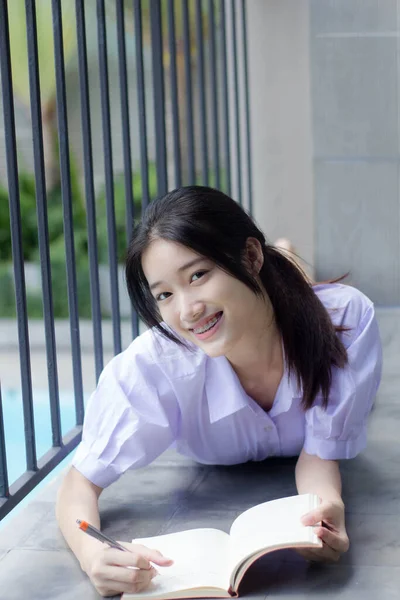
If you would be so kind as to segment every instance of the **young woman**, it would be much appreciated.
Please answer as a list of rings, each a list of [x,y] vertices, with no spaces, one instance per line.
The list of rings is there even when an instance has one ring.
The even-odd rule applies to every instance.
[[[379,383],[381,371],[381,346],[372,302],[357,289],[336,283],[312,285],[292,260],[267,242],[262,232],[238,204],[219,191],[203,187],[183,187],[152,203],[134,233],[127,253],[126,276],[130,299],[149,329],[106,366],[87,407],[82,441],[60,490],[57,505],[58,520],[64,536],[98,591],[104,595],[144,590],[156,572],[150,562],[164,566],[172,562],[157,551],[128,543],[129,553],[109,548],[78,531],[74,523],[78,517],[99,527],[98,498],[102,490],[128,469],[146,466],[170,446],[201,463],[226,465],[265,459],[270,456],[299,456],[295,472],[298,493],[314,492],[321,497],[320,507],[302,518],[306,525],[315,525],[324,547],[301,552],[308,560],[336,560],[349,548],[338,460],[355,457],[366,445],[366,423]]]

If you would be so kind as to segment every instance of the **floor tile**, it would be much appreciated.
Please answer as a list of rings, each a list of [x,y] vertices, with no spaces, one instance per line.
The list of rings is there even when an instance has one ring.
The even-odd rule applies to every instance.
[[[398,600],[400,585],[400,569],[387,567],[359,567],[336,565],[323,566],[298,563],[271,563],[264,565],[262,559],[254,565],[243,580],[240,592],[247,597],[261,597],[262,592],[267,599],[271,598],[305,600],[316,600],[330,598],[344,600],[377,600]]]

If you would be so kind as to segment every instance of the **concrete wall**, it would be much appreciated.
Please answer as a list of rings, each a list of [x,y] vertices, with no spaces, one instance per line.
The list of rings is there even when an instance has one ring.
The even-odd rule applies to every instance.
[[[317,275],[322,278],[351,270],[351,282],[359,287],[377,303],[385,305],[398,305],[400,301],[399,154],[399,3],[395,0],[311,0],[310,47],[312,82],[315,196],[316,208],[316,253]]]
[[[250,78],[255,215],[271,240],[281,235],[291,237],[301,256],[315,265],[315,277],[320,280],[339,276],[350,271],[348,282],[358,287],[380,305],[400,305],[399,144],[399,36],[400,2],[396,0],[252,0],[248,2]]]
[[[312,263],[314,256],[314,212],[312,162],[309,50],[309,9],[307,0],[252,0],[247,2],[251,123],[252,135],[254,211],[255,217],[269,239],[273,241],[280,236],[288,236],[296,246],[300,255],[307,261]]]

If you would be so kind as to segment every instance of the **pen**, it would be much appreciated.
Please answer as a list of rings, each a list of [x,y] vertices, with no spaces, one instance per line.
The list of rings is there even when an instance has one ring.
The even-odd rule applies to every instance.
[[[128,551],[128,549],[123,546],[116,541],[106,535],[85,521],[80,521],[82,520],[77,519],[77,523],[82,531],[88,534],[101,542],[108,544],[110,547],[118,549],[122,551]]]

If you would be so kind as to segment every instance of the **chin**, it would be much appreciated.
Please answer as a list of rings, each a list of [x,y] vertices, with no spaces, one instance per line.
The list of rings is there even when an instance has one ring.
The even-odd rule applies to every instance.
[[[216,358],[221,356],[225,356],[227,352],[227,348],[225,344],[200,344],[195,342],[195,343],[205,354],[211,358]]]
[[[208,349],[202,347],[201,349],[203,350],[205,354],[211,358],[216,358],[221,356],[225,356],[225,352],[216,350]]]

